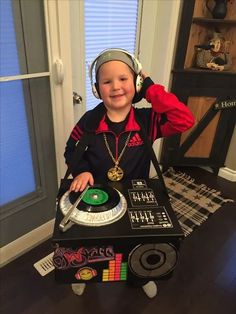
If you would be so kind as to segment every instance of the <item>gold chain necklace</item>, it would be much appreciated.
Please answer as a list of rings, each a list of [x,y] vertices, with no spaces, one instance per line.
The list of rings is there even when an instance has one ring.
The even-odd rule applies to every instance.
[[[108,170],[107,175],[110,181],[120,181],[123,177],[124,176],[124,172],[119,165],[121,159],[128,144],[131,134],[131,131],[127,137],[125,144],[120,154],[116,160],[112,154],[112,153],[107,140],[106,135],[104,132],[103,135],[106,147],[111,158],[115,165],[113,167]]]

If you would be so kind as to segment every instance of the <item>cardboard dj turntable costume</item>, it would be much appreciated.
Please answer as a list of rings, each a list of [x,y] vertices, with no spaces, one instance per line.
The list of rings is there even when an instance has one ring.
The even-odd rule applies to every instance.
[[[55,248],[54,261],[56,281],[64,283],[123,281],[133,277],[143,280],[168,278],[172,274],[177,262],[180,242],[184,235],[172,208],[161,172],[154,152],[148,140],[139,117],[136,117],[141,127],[141,135],[148,148],[153,163],[159,176],[159,180],[142,178],[128,181],[107,183],[99,182],[82,193],[67,192],[71,182],[67,178],[70,173],[71,167],[69,167],[59,191],[56,218],[52,242],[53,241]],[[80,142],[74,155],[77,162],[92,139],[92,130],[105,110],[104,105],[100,104],[91,112],[91,129],[88,127]]]

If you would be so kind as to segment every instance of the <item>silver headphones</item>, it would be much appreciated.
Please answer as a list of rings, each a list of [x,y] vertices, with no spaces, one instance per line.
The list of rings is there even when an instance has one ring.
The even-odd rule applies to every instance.
[[[94,84],[93,75],[94,69],[99,58],[104,54],[110,52],[121,52],[125,54],[131,59],[133,63],[133,67],[132,68],[137,76],[136,79],[135,85],[136,91],[138,94],[142,86],[143,80],[143,78],[139,75],[142,69],[142,66],[138,59],[127,51],[123,49],[115,48],[110,48],[112,49],[107,49],[102,51],[93,61],[90,66],[89,71],[89,76],[91,83],[92,90],[93,94],[96,98],[100,99],[100,96],[96,86],[97,85],[96,81]]]

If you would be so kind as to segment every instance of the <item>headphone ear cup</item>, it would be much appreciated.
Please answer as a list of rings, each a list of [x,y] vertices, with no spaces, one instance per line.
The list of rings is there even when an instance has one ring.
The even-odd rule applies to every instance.
[[[133,100],[132,99],[133,104],[138,103],[141,99],[142,101],[142,93],[140,93],[140,91],[142,87],[143,82],[143,78],[139,75],[137,75],[134,77],[135,93]]]
[[[137,75],[135,85],[136,93],[139,93],[142,87],[143,83],[143,78],[139,75]]]
[[[142,65],[138,59],[134,57],[133,58],[135,66],[135,71],[136,73],[140,73],[140,72],[142,69]]]
[[[92,87],[92,91],[94,96],[98,99],[100,99],[100,97],[98,85],[96,82]]]

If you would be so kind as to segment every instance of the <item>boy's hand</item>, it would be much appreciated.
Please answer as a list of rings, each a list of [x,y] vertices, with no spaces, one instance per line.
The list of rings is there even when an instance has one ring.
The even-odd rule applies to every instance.
[[[143,71],[142,69],[139,74],[143,79],[143,80],[149,76],[144,72]]]
[[[93,175],[89,172],[85,172],[81,173],[77,176],[74,179],[71,184],[69,191],[70,192],[74,191],[75,192],[82,192],[88,184],[92,186],[94,184],[94,180]]]
[[[146,91],[148,88],[150,86],[154,84],[153,82],[147,74],[141,70],[139,74],[142,77],[143,81],[141,89],[138,94],[137,92],[136,92],[132,101],[133,103],[134,104],[142,100],[142,98],[145,98],[146,92]]]

